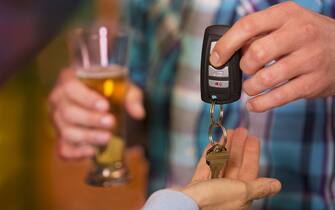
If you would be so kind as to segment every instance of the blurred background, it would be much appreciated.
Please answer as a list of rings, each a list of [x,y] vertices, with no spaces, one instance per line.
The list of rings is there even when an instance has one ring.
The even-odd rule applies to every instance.
[[[129,168],[133,176],[131,181],[128,185],[109,188],[96,188],[87,186],[83,181],[90,165],[89,161],[73,162],[61,160],[57,156],[55,135],[48,117],[47,98],[49,93],[57,78],[59,71],[69,63],[66,41],[67,31],[76,25],[98,20],[113,21],[118,15],[118,0],[82,0],[79,7],[71,12],[65,23],[61,24],[57,32],[39,51],[37,56],[33,56],[19,66],[20,70],[9,79],[0,89],[0,209],[9,210],[38,209],[62,210],[73,209],[82,210],[97,209],[139,209],[143,204],[145,199],[147,164],[143,156],[143,151],[134,145],[131,134],[128,141],[129,147],[126,153]],[[23,1],[11,1],[24,12],[30,8],[29,0]],[[128,121],[129,130],[141,125],[141,123]],[[66,3],[60,6],[67,7]],[[49,17],[51,22],[53,17]],[[24,37],[24,33],[19,36]],[[57,14],[61,16],[65,14]]]

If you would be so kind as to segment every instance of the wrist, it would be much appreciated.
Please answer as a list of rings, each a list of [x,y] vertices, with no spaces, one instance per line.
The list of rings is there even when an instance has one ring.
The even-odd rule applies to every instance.
[[[187,187],[180,189],[179,191],[184,194],[191,199],[197,204],[200,209],[204,206],[204,200],[206,200],[201,198],[202,192],[197,192],[196,188],[194,187],[187,186]]]

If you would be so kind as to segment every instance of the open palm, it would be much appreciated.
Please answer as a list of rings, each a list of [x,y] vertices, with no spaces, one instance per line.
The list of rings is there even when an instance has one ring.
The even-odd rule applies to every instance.
[[[247,130],[242,128],[236,129],[238,130],[228,132],[228,141],[227,146],[230,153],[230,158],[227,163],[226,168],[222,170],[221,177],[223,178],[214,179],[210,179],[211,172],[205,161],[206,153],[210,146],[205,150],[196,170],[193,178],[190,184],[181,191],[188,195],[198,204],[201,209],[222,209],[227,210],[248,209],[250,206],[253,200],[262,198],[273,195],[280,191],[281,185],[278,180],[269,178],[258,178],[259,164],[260,144],[258,138],[253,136],[249,136]]]

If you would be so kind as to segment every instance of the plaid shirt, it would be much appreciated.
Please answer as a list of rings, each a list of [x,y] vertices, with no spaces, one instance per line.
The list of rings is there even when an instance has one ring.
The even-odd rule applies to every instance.
[[[133,81],[142,87],[146,96],[146,104],[148,112],[149,139],[148,146],[148,153],[150,164],[150,176],[149,193],[167,186],[183,184],[189,181],[195,165],[208,141],[207,131],[209,123],[209,105],[201,102],[199,92],[199,76],[201,47],[204,28],[211,24],[232,24],[242,16],[261,10],[280,2],[276,0],[165,0],[130,0],[127,10],[131,15],[131,23],[135,30],[134,42],[131,54],[130,70]],[[261,200],[253,208],[262,209],[335,209],[335,146],[334,142],[335,126],[335,101],[334,97],[311,100],[300,100],[268,112],[260,114],[249,114],[245,110],[244,106],[247,96],[243,94],[242,99],[236,103],[226,106],[225,119],[224,125],[229,128],[234,128],[245,125],[249,128],[250,132],[260,137],[262,142],[261,165],[261,175],[275,177],[282,181],[283,189],[281,193],[273,198]],[[333,0],[296,0],[297,3],[307,8],[328,16],[335,16],[335,8]],[[246,119],[247,114],[251,125],[246,125]]]

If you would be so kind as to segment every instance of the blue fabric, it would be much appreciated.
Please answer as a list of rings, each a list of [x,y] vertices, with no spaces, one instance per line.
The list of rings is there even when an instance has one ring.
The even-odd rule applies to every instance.
[[[174,191],[166,189],[167,190],[160,190],[154,193],[149,197],[144,206],[141,210],[197,210],[199,209],[196,203],[189,197],[185,194],[177,191]]]

